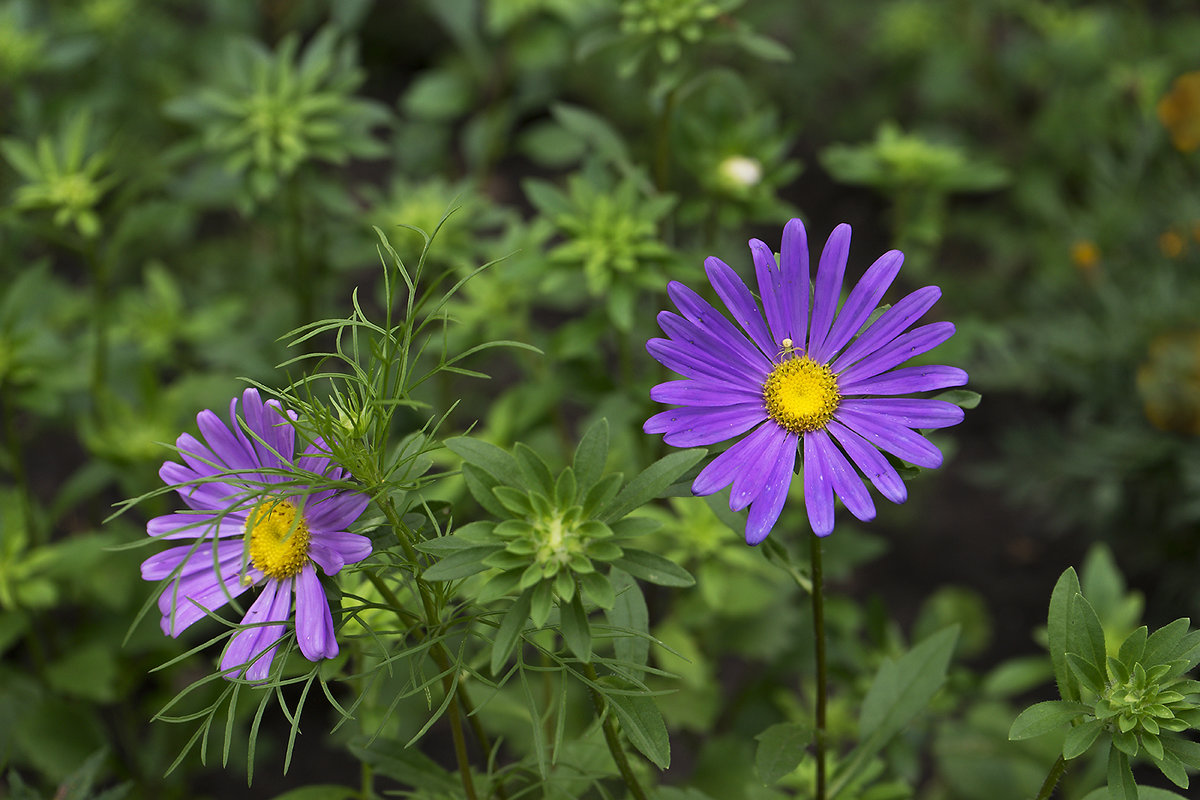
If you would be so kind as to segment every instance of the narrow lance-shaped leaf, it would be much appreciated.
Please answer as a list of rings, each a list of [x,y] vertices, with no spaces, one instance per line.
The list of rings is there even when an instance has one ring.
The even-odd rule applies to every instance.
[[[602,418],[586,431],[575,450],[573,461],[573,467],[578,485],[585,493],[598,480],[603,473],[608,451],[608,423],[606,418]]]
[[[526,589],[517,599],[506,613],[499,627],[493,645],[491,660],[491,672],[497,676],[519,641],[521,633],[530,614],[533,589]]]
[[[600,518],[603,522],[612,522],[624,516],[634,509],[657,497],[681,475],[704,457],[707,451],[701,447],[671,453],[648,467],[632,479],[616,496]]]
[[[1074,568],[1069,568],[1062,573],[1053,590],[1050,601],[1047,624],[1048,645],[1056,681],[1060,695],[1065,701],[1078,701],[1080,697],[1078,682],[1070,669],[1066,658],[1069,615],[1072,598],[1080,592],[1080,585]]]

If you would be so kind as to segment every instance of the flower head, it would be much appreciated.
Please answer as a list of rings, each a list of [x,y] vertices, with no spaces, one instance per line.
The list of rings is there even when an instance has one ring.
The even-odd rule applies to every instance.
[[[256,390],[247,388],[242,397],[242,417],[237,416],[237,397],[230,401],[230,427],[208,409],[196,417],[204,442],[186,433],[177,438],[177,448],[185,464],[167,461],[159,472],[164,481],[173,485],[190,510],[150,519],[146,530],[155,538],[197,540],[153,555],[141,564],[142,578],[167,582],[158,601],[163,632],[172,637],[256,584],[264,587],[242,620],[244,626],[233,636],[221,659],[221,669],[236,677],[244,664],[244,678],[254,681],[265,679],[295,600],[295,626],[300,652],[312,662],[338,654],[330,608],[314,566],[333,576],[347,563],[356,563],[371,553],[370,539],[345,530],[364,510],[370,498],[358,492],[310,486],[308,482],[335,483],[346,478],[345,470],[331,461],[323,442],[317,440],[295,456],[294,412],[284,412],[276,400],[263,403]]]
[[[749,433],[708,464],[693,482],[693,493],[706,496],[732,484],[730,508],[749,508],[745,539],[755,545],[767,536],[782,510],[800,450],[807,515],[816,535],[833,532],[835,494],[860,521],[874,518],[874,504],[855,466],[887,499],[899,504],[907,498],[904,483],[881,450],[921,467],[934,468],[942,464],[941,452],[914,430],[954,426],[964,418],[961,408],[945,401],[897,396],[965,384],[967,373],[951,366],[899,366],[949,338],[956,328],[947,321],[910,328],[941,296],[937,286],[924,287],[907,296],[866,325],[902,265],[903,253],[889,250],[870,267],[838,310],[850,241],[850,226],[840,224],[830,236],[821,255],[815,283],[811,285],[806,234],[800,219],[785,225],[779,261],[763,241],[750,241],[766,322],[750,290],[726,263],[711,257],[704,263],[709,280],[741,330],[691,289],[673,280],[667,292],[681,313],[660,312],[658,322],[669,338],[649,340],[646,348],[658,361],[686,378],[654,386],[652,399],[679,406],[654,415],[644,425],[646,433],[663,433],[667,444],[684,447],[707,445]]]

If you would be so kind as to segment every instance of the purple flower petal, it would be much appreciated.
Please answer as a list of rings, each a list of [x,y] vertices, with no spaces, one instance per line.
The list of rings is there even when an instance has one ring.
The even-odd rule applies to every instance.
[[[754,389],[742,385],[729,382],[721,383],[714,381],[688,380],[676,380],[654,386],[650,392],[650,398],[660,403],[701,407],[718,407],[750,402],[762,398],[762,388]]]
[[[699,409],[683,408],[671,409],[652,416],[642,428],[648,433],[664,433],[664,441],[672,446],[689,447],[716,443],[743,433],[766,418],[761,402],[740,404],[720,409]]]
[[[777,263],[773,251],[761,240],[751,239],[749,243],[755,268],[760,295],[773,342],[778,347],[785,338],[800,338],[792,335],[793,316],[790,308],[791,298],[787,296],[783,285],[784,275]]]
[[[769,357],[778,351],[778,344],[774,343],[758,309],[757,303],[741,278],[726,264],[717,258],[709,257],[705,262],[705,270],[711,284],[734,318],[762,352]]]
[[[743,469],[735,475],[732,485],[730,499],[730,508],[735,511],[743,509],[758,497],[780,458],[780,451],[790,442],[795,449],[795,438],[790,438],[786,429],[769,423],[766,427],[769,433],[757,442],[757,452],[747,452]]]
[[[843,396],[862,395],[900,395],[946,388],[964,385],[968,379],[967,373],[959,368],[944,366],[914,366],[901,368],[886,373],[849,384],[839,384],[839,388]]]
[[[297,642],[302,654],[311,661],[335,657],[339,651],[334,629],[329,605],[319,579],[311,566],[307,564],[296,577],[296,628]]]
[[[245,592],[250,586],[242,582],[240,569],[241,563],[240,558],[222,563],[222,570],[219,577],[210,571],[196,573],[172,582],[165,587],[158,600],[158,607],[163,616],[160,626],[166,635],[174,637],[210,612],[222,607],[232,599]]]
[[[897,275],[903,262],[903,253],[894,249],[880,257],[866,272],[850,293],[846,302],[834,321],[830,333],[820,349],[811,351],[809,356],[821,363],[825,363],[851,340],[874,311]]]
[[[842,407],[835,414],[835,419],[853,430],[879,449],[886,451],[917,466],[928,468],[935,468],[941,465],[943,458],[939,450],[925,438],[906,428],[889,422],[887,418]]]
[[[195,544],[173,547],[151,556],[142,562],[141,573],[143,579],[150,581],[162,580],[173,575],[178,570],[177,577],[188,576],[204,570],[214,571],[214,564],[212,544],[207,543],[202,545]],[[225,541],[218,544],[216,566],[220,568],[230,561],[240,560],[244,547],[241,541]]]
[[[655,338],[647,341],[647,351],[662,364],[673,371],[688,378],[714,380],[721,383],[740,376],[740,370],[731,369],[728,364],[728,359],[705,354],[696,348],[666,339]],[[761,377],[752,382],[760,386],[764,383],[770,367],[764,362]]]
[[[166,484],[174,486],[177,493],[191,509],[202,511],[208,511],[222,509],[242,503],[246,492],[223,482],[206,480],[204,476],[198,474],[189,468],[175,462],[168,461],[159,469],[159,476]]]
[[[356,563],[368,557],[372,551],[371,540],[365,536],[345,531],[321,532],[315,539],[322,545],[338,552],[345,563]]]
[[[736,351],[746,362],[760,364],[764,369],[769,369],[770,363],[762,363],[767,359],[738,328],[692,290],[677,281],[671,281],[668,285],[668,295],[684,317],[713,336],[731,351]]]
[[[210,513],[201,514],[181,513],[174,513],[153,518],[147,522],[147,532],[151,537],[167,539],[193,538],[197,539],[212,537],[215,529],[216,536],[221,537],[242,536],[245,532],[244,528],[246,519],[244,515],[239,513],[227,514],[217,522],[217,515]]]
[[[343,568],[346,562],[344,558],[337,548],[326,545],[314,540],[309,546],[308,555],[311,560],[319,566],[326,575],[335,575]]]
[[[788,314],[793,345],[802,348],[807,348],[809,302],[811,289],[808,246],[805,228],[801,220],[794,218],[786,224],[783,232],[780,253],[780,265],[784,275],[783,282],[784,290],[791,303],[785,304],[785,308],[790,307]]]
[[[830,365],[835,374],[839,374],[860,359],[871,354],[885,345],[905,330],[931,308],[941,296],[941,290],[935,286],[927,286],[904,297],[879,317]]]
[[[831,480],[827,474],[822,451],[811,436],[805,435],[803,439],[803,473],[805,504],[809,521],[814,533],[819,536],[827,536],[832,532],[834,525],[834,498]]]
[[[771,365],[759,354],[753,358],[743,358],[739,351],[731,349],[723,342],[717,339],[682,317],[666,310],[658,313],[658,322],[663,331],[677,344],[691,347],[700,357],[719,362],[726,366],[729,372],[739,376],[748,383],[759,381],[766,375]]]
[[[360,517],[371,500],[367,495],[355,492],[343,492],[332,498],[305,508],[304,518],[310,530],[314,532],[319,531],[338,531],[343,530]]]
[[[210,410],[203,410],[196,417],[199,430],[217,460],[225,465],[231,470],[245,471],[260,466],[256,457],[243,441],[237,437],[215,413]]]
[[[844,223],[837,226],[828,238],[820,259],[814,291],[814,300],[808,345],[809,354],[822,352],[840,297],[844,274],[847,263],[851,234],[851,227]]]
[[[805,435],[814,439],[814,445],[821,450],[828,477],[837,496],[841,498],[847,509],[858,519],[863,522],[873,520],[876,514],[874,504],[860,477],[824,430],[817,430]]]
[[[245,668],[244,677],[250,681],[261,681],[267,677],[278,641],[284,635],[286,621],[290,615],[292,578],[281,580],[267,580],[263,590],[247,612],[242,621],[243,628],[234,635],[223,654],[220,665],[222,671],[241,666],[252,660],[253,664]],[[229,672],[229,677],[237,677],[241,671]],[[270,625],[255,625],[255,623],[282,623]]]
[[[838,375],[839,383],[853,384],[891,369],[910,359],[926,352],[950,338],[955,333],[955,326],[948,322],[936,322],[916,328],[895,338],[889,343],[861,360]]]
[[[845,399],[840,407],[883,418],[902,426],[915,429],[935,429],[949,427],[960,423],[964,418],[963,408],[948,402],[931,399],[890,398],[879,398]]]
[[[834,420],[829,422],[826,428],[843,448],[862,473],[868,477],[883,496],[892,502],[898,504],[905,502],[907,498],[906,486],[894,467],[878,450],[855,432]]]
[[[716,492],[732,483],[736,475],[743,471],[751,469],[758,460],[757,456],[765,445],[765,440],[776,435],[780,428],[774,421],[767,421],[747,436],[716,457],[699,473],[692,486],[693,493],[698,496],[705,496]]]
[[[792,478],[798,446],[798,434],[787,433],[782,447],[761,490],[750,507],[745,532],[745,537],[748,544],[757,545],[767,537],[780,515],[787,498]]]

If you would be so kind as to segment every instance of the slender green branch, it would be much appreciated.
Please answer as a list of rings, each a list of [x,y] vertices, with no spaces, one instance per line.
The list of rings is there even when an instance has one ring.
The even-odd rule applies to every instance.
[[[823,590],[823,578],[821,544],[821,539],[814,534],[811,539],[812,602],[815,638],[816,665],[817,681],[815,711],[816,781],[815,800],[826,800],[826,716],[827,682]]]
[[[621,745],[615,719],[611,714],[605,716],[605,701],[598,691],[591,689],[592,700],[598,717],[603,719],[603,731],[608,748],[621,775],[634,800],[647,800],[647,796],[633,772],[631,766]],[[585,663],[583,667],[585,675],[593,682],[599,681],[599,677],[592,663]]]
[[[1058,758],[1051,768],[1035,800],[1049,800],[1051,797],[1058,782],[1066,771],[1067,766],[1065,758],[1060,754]]]
[[[448,653],[440,642],[436,642],[429,650],[443,676],[443,687],[447,694],[454,694],[449,715],[457,765],[464,791],[467,800],[479,800],[474,785],[462,727],[461,713],[465,713],[457,694],[460,684],[450,673],[451,660]],[[419,563],[416,550],[405,531],[402,521],[390,497],[385,496],[377,502],[395,533],[404,550],[409,562],[415,566]],[[439,625],[439,616],[430,586],[418,576],[414,576],[425,612],[426,628],[432,630]],[[395,608],[399,608],[399,601],[380,578],[371,581]]]

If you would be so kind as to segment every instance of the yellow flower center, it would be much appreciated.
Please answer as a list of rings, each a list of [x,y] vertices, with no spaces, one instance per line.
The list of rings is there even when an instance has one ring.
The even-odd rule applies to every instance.
[[[246,524],[246,530],[249,536],[249,558],[253,566],[269,577],[277,580],[291,577],[299,573],[308,561],[308,549],[311,538],[308,528],[291,503],[276,499],[263,500],[249,515]]]
[[[831,369],[826,365],[817,363],[806,355],[787,359],[773,368],[763,387],[763,398],[768,415],[788,431],[795,433],[803,433],[823,428],[832,418],[840,402],[841,398],[836,379]]]

